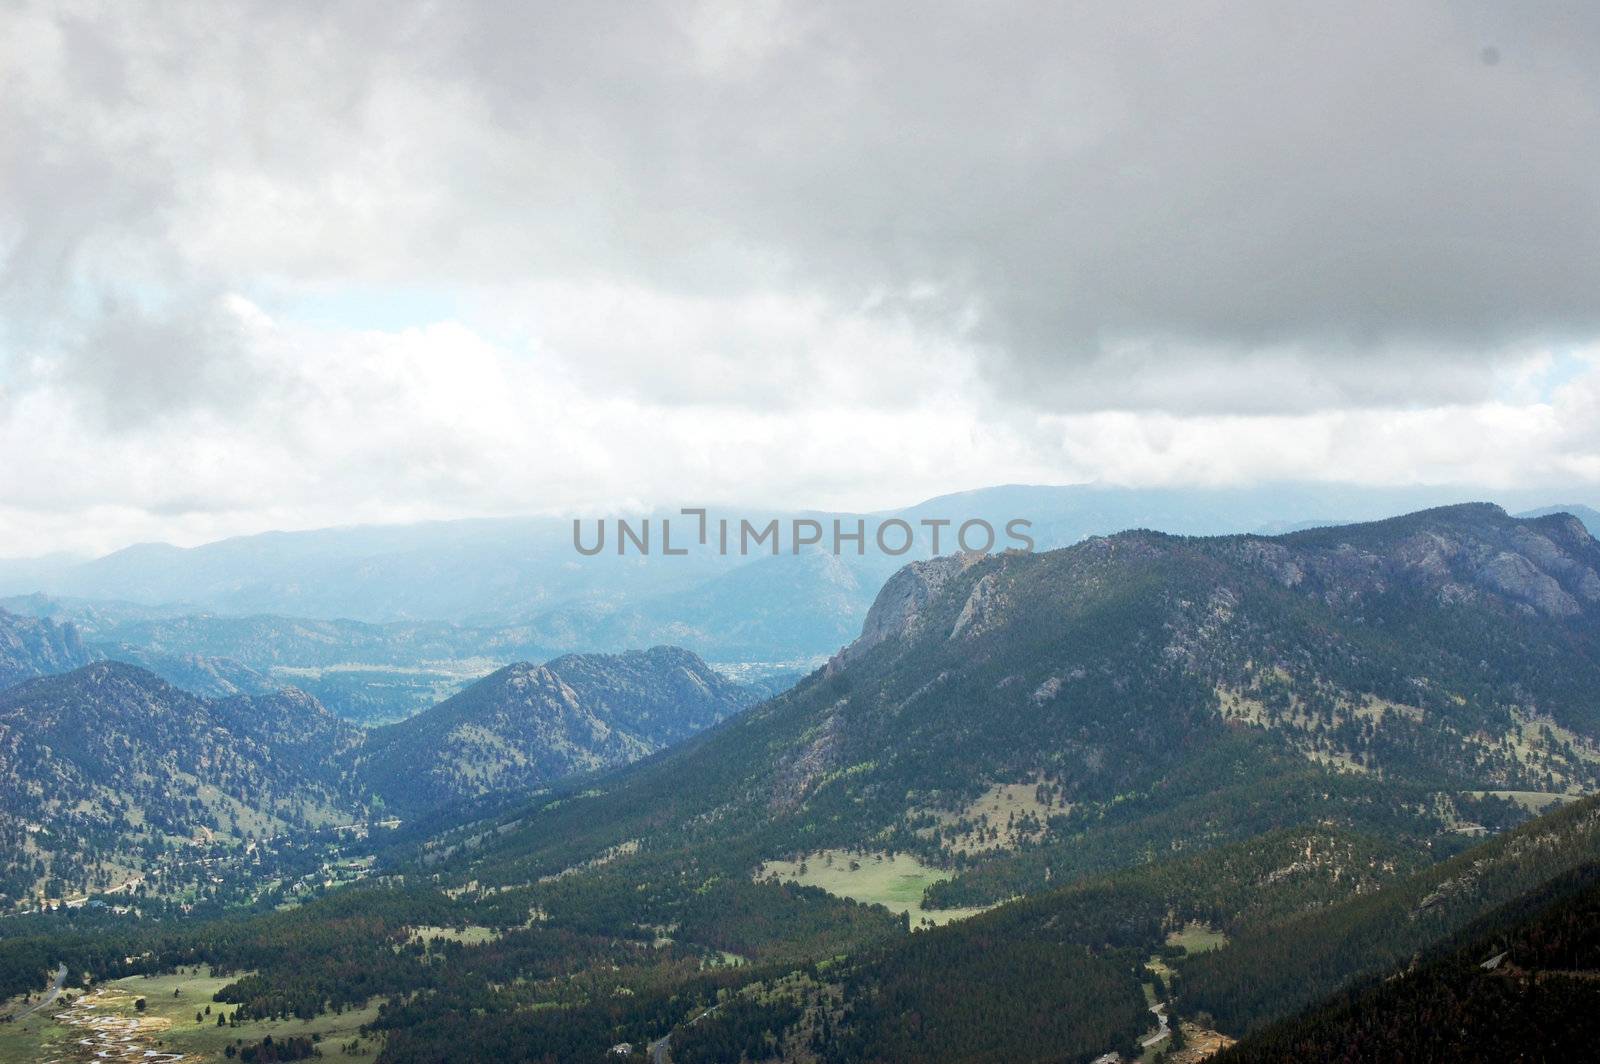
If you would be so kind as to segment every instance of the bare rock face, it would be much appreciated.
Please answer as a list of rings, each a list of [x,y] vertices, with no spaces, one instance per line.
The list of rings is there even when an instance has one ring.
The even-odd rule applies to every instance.
[[[1542,571],[1526,556],[1503,551],[1480,570],[1479,581],[1493,590],[1546,616],[1555,617],[1572,617],[1582,612],[1578,602],[1566,592],[1554,577]]]
[[[976,554],[956,554],[910,563],[898,571],[886,582],[869,611],[860,637],[843,650],[829,666],[836,667],[856,658],[889,639],[902,637],[916,632],[922,611],[937,598],[950,580],[983,556]]]
[[[70,623],[58,624],[48,619],[19,616],[0,609],[0,689],[30,678],[67,672],[93,662],[99,656],[86,648],[76,627]]]
[[[1280,583],[1287,587],[1294,587],[1301,583],[1305,576],[1304,569],[1296,560],[1291,551],[1279,544],[1262,541],[1249,541],[1241,547],[1241,553],[1246,559],[1267,570]]]
[[[1247,537],[1233,550],[1236,556],[1271,574],[1280,584],[1311,591],[1333,606],[1356,603],[1364,596],[1403,586],[1428,588],[1442,604],[1466,604],[1489,598],[1534,615],[1561,620],[1573,619],[1600,601],[1600,547],[1580,521],[1566,514],[1516,520],[1490,504],[1466,504],[1371,524],[1298,533],[1269,540]]]
[[[1397,558],[1402,566],[1429,577],[1445,580],[1450,578],[1452,564],[1460,554],[1460,544],[1435,531],[1423,531],[1409,538],[1400,544],[1396,552]]]
[[[999,606],[996,601],[998,581],[996,573],[989,573],[975,583],[950,633],[950,638],[954,639],[962,636],[979,634],[984,630],[991,616]]]

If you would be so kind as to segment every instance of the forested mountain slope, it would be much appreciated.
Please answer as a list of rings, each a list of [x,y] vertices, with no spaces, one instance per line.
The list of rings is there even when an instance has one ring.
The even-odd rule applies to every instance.
[[[216,838],[243,840],[348,817],[352,804],[329,762],[362,739],[357,728],[340,721],[310,699],[292,694],[210,701],[182,692],[141,668],[103,661],[64,675],[32,680],[0,693],[0,823],[4,828],[8,903],[44,884],[47,895],[60,898],[67,890],[104,889],[140,879],[152,860],[173,846],[210,845]]]
[[[1600,805],[1587,798],[1433,866],[1394,881],[1382,890],[1359,893],[1333,905],[1237,929],[1227,948],[1193,958],[1183,969],[1184,988],[1178,999],[1187,1011],[1205,1010],[1225,1030],[1241,1034],[1311,1004],[1353,979],[1405,967],[1417,954],[1462,929],[1478,917],[1579,866],[1600,859]]]
[[[495,791],[532,790],[573,774],[625,764],[689,736],[738,712],[756,698],[755,691],[723,678],[692,653],[675,648],[659,647],[620,655],[569,655],[539,666],[524,662],[505,667],[438,705],[407,720],[371,731],[354,769],[360,781],[392,806],[413,809]]]
[[[757,698],[757,690],[726,680],[687,651],[664,647],[625,655],[572,655],[543,666],[515,664],[405,723],[366,731],[329,713],[314,697],[294,689],[210,699],[182,691],[140,667],[104,661],[61,675],[31,680],[0,693],[0,830],[4,831],[7,877],[0,891],[10,903],[42,887],[49,898],[141,880],[157,856],[182,850],[188,860],[290,831],[360,820],[372,812],[415,814],[457,799],[530,792],[572,774],[627,763],[724,719]]]
[[[1459,1062],[1470,1064],[1525,1060],[1581,1060],[1593,1054],[1593,1018],[1600,1007],[1600,866],[1591,862],[1558,877],[1487,914],[1401,968],[1361,982],[1318,1007],[1267,1028],[1216,1058],[1218,1064],[1296,1060]]]
[[[1600,548],[1576,520],[1557,516],[1519,522],[1490,506],[1463,506],[1378,523],[1268,538],[1181,539],[1136,531],[1045,554],[947,558],[911,564],[884,587],[858,642],[793,690],[596,790],[524,816],[481,859],[480,874],[509,882],[584,860],[634,837],[657,849],[714,847],[718,867],[846,846],[906,852],[967,874],[941,890],[944,903],[990,901],[1044,886],[1054,877],[1113,866],[1154,848],[1174,853],[1295,823],[1326,822],[1448,840],[1482,813],[1477,795],[1487,791],[1577,792],[1600,780],[1599,720],[1591,692],[1600,686]]]

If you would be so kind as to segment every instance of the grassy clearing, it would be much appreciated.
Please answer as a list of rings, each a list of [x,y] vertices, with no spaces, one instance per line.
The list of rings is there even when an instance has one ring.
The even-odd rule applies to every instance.
[[[216,977],[204,966],[166,975],[128,978],[89,988],[68,988],[71,1005],[58,1005],[17,1023],[0,1025],[0,1061],[58,1060],[66,1064],[164,1059],[166,1054],[181,1054],[184,1061],[225,1061],[226,1046],[257,1043],[270,1034],[274,1038],[319,1036],[324,1057],[352,1061],[372,1061],[382,1046],[374,1039],[361,1039],[357,1051],[346,1055],[341,1047],[359,1038],[359,1027],[377,1017],[377,1002],[362,1010],[320,1016],[312,1020],[254,1021],[236,1026],[217,1026],[218,1015],[231,1016],[235,1007],[212,1001],[215,992],[238,977]],[[146,1002],[142,1010],[136,1006],[140,998]]]
[[[971,854],[1000,850],[1011,850],[1042,835],[1049,817],[1070,810],[1070,804],[1052,801],[1048,804],[1039,800],[1040,780],[1036,779],[1030,782],[994,784],[969,805],[957,811],[924,809],[911,811],[908,816],[932,815],[937,821],[937,827],[920,829],[920,834],[928,837],[937,833],[941,847],[951,853]]]
[[[50,1044],[64,1043],[72,1030],[54,1019],[54,1014],[62,1010],[58,1007],[51,1007],[14,1022],[0,1024],[0,1061],[19,1062],[43,1059],[44,1047]]]
[[[1169,1051],[1166,1058],[1167,1064],[1198,1064],[1236,1043],[1236,1039],[1212,1029],[1189,1021],[1181,1021],[1186,1048],[1176,1051]]]
[[[1519,765],[1548,772],[1555,787],[1574,792],[1588,788],[1600,767],[1600,745],[1547,719],[1533,716],[1519,710],[1512,710],[1515,728],[1505,737],[1511,755]],[[1507,791],[1502,793],[1509,797],[1525,794],[1539,794],[1544,792]],[[1485,747],[1500,749],[1496,742],[1484,742]]]
[[[1225,934],[1198,922],[1190,922],[1182,930],[1169,933],[1166,941],[1168,946],[1181,946],[1189,954],[1205,952],[1221,948],[1227,944],[1228,940]]]
[[[1353,712],[1357,718],[1374,722],[1382,722],[1389,714],[1416,723],[1421,723],[1425,718],[1424,710],[1418,707],[1381,699],[1371,694],[1362,695],[1360,704],[1355,707]]]
[[[1570,794],[1532,791],[1497,790],[1467,792],[1475,798],[1491,796],[1514,801],[1530,812],[1537,815],[1547,810],[1550,806],[1574,800],[1579,796]]]
[[[457,942],[468,946],[479,945],[493,941],[501,937],[501,932],[492,928],[476,925],[469,925],[461,929],[438,926],[420,926],[412,929],[409,941],[426,943],[436,939],[443,939],[450,942]]]
[[[764,863],[755,875],[757,879],[773,878],[818,887],[833,894],[868,904],[876,904],[897,913],[909,913],[914,925],[928,923],[939,925],[976,914],[981,908],[926,910],[920,908],[923,892],[932,884],[949,878],[949,874],[929,867],[907,854],[862,853],[843,850],[824,850],[793,861],[772,861]]]
[[[1302,750],[1303,755],[1312,761],[1339,772],[1366,773],[1370,771],[1366,766],[1356,761],[1347,754],[1327,751],[1309,750]]]

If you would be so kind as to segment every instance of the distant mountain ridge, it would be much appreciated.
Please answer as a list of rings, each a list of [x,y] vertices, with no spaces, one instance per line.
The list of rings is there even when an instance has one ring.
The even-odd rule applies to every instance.
[[[469,629],[519,628],[530,657],[665,643],[685,646],[715,661],[782,661],[829,654],[856,632],[879,586],[905,561],[933,554],[926,530],[905,558],[877,552],[723,557],[694,543],[687,557],[581,557],[572,548],[570,521],[539,517],[261,534],[185,549],[157,544],[132,547],[89,562],[0,562],[0,595],[44,592],[57,597],[124,601],[149,607],[182,604],[182,612],[369,622],[446,622]],[[1468,498],[1492,497],[1523,508],[1547,501],[1527,491],[1486,493],[1458,487],[1385,489],[1333,484],[1283,484],[1241,489],[1128,489],[1101,485],[1005,486],[962,492],[872,514],[751,512],[732,516],[863,520],[870,531],[886,519],[985,519],[999,527],[1012,518],[1029,518],[1038,549],[1065,547],[1086,538],[1138,527],[1185,535],[1212,535],[1297,526],[1329,519],[1362,520]],[[257,669],[259,663],[214,650]],[[209,653],[190,644],[182,652]]]
[[[1520,518],[1527,518],[1547,516],[1564,513],[1569,514],[1579,519],[1592,535],[1600,537],[1600,510],[1581,504],[1566,504],[1561,505],[1542,507],[1516,514]]]
[[[95,655],[85,647],[77,628],[70,623],[59,624],[47,618],[19,617],[0,609],[0,689],[30,678],[68,671],[95,660]]]
[[[266,676],[234,661],[192,653],[169,653],[143,646],[106,643],[85,639],[79,627],[71,621],[57,622],[48,617],[19,616],[0,608],[0,690],[27,679],[68,672],[94,661],[117,660],[139,665],[188,692],[207,697],[223,697],[239,694],[264,694],[281,688]]]
[[[355,770],[366,785],[394,807],[417,808],[495,791],[536,789],[575,773],[619,766],[640,758],[728,718],[756,699],[756,691],[723,678],[691,652],[669,646],[618,655],[569,655],[539,666],[525,662],[506,666],[422,714],[372,731]]]
[[[515,663],[403,723],[365,731],[341,719],[299,689],[205,699],[180,689],[142,668],[117,661],[95,661],[63,674],[30,679],[0,692],[0,839],[8,859],[0,871],[0,894],[21,898],[47,879],[85,890],[136,880],[151,868],[153,855],[170,846],[235,847],[247,839],[364,819],[378,809],[410,815],[444,803],[496,793],[530,792],[573,774],[628,763],[723,720],[758,699],[763,691],[725,679],[687,650],[661,647],[620,655],[571,655],[543,665]],[[48,646],[71,645],[60,629],[42,628]]]

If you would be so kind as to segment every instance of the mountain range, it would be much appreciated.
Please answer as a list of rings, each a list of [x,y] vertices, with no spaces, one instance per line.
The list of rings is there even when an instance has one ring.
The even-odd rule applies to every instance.
[[[979,518],[996,527],[1025,516],[1038,549],[1057,548],[1120,529],[1143,528],[1176,534],[1275,533],[1327,526],[1337,517],[1374,516],[1453,495],[1448,489],[1381,489],[1289,484],[1249,489],[1127,489],[1098,486],[987,488],[875,514],[745,514],[753,520],[861,521],[869,529],[901,519],[920,533],[906,554],[804,551],[725,557],[689,536],[687,557],[581,556],[572,547],[570,523],[555,520],[485,521],[267,534],[183,549],[160,545],[133,548],[93,561],[0,562],[1,611],[73,625],[93,656],[136,662],[191,692],[213,697],[298,686],[343,717],[365,725],[398,721],[448,697],[508,662],[545,660],[565,652],[613,652],[661,643],[686,647],[751,681],[799,676],[855,637],[882,583],[905,562],[936,554],[927,521]],[[1600,529],[1595,510],[1575,505],[1566,509]],[[950,552],[947,528],[939,552]]]
[[[550,518],[484,520],[273,533],[229,539],[193,548],[144,543],[89,561],[0,561],[0,606],[77,621],[106,640],[139,643],[137,632],[115,632],[107,614],[123,622],[185,616],[270,617],[404,626],[384,632],[352,633],[352,645],[370,644],[371,636],[428,642],[439,660],[492,656],[495,643],[517,642],[530,660],[569,651],[611,651],[652,644],[681,645],[715,661],[797,661],[827,655],[854,635],[883,581],[905,562],[950,551],[949,530],[937,552],[923,520],[986,520],[998,529],[1014,518],[1028,519],[1038,549],[1063,548],[1090,537],[1138,527],[1189,536],[1243,533],[1322,522],[1363,520],[1466,498],[1495,498],[1519,510],[1549,502],[1528,491],[1485,492],[1453,487],[1386,489],[1334,484],[1291,483],[1246,489],[1134,489],[1098,485],[993,487],[872,513],[728,509],[726,516],[754,521],[806,519],[865,523],[869,536],[883,521],[904,520],[919,534],[906,556],[875,551],[724,555],[688,536],[686,556],[583,556],[574,550],[571,520]],[[227,657],[261,670],[262,661],[189,641],[166,649]],[[278,665],[309,666],[318,662],[299,655]],[[378,657],[366,654],[339,659],[377,665]]]
[[[1600,847],[1600,686],[1600,545],[1579,518],[1562,512],[1518,518],[1491,504],[1462,504],[1360,524],[1202,537],[1133,529],[1038,553],[956,554],[912,561],[883,581],[854,638],[794,685],[757,703],[683,650],[508,666],[417,717],[343,741],[348,726],[323,713],[321,739],[287,744],[310,700],[194,699],[129,666],[101,663],[21,684],[4,694],[29,802],[57,782],[110,774],[105,796],[140,791],[144,774],[217,766],[223,798],[253,787],[260,816],[312,825],[319,794],[359,794],[365,830],[307,871],[282,870],[225,906],[161,909],[175,885],[145,892],[128,913],[38,913],[28,935],[0,936],[0,981],[16,992],[42,984],[58,960],[96,985],[205,963],[244,1045],[290,1017],[315,1033],[346,1012],[368,1010],[350,1050],[393,1063],[486,1060],[1087,1061],[1158,1054],[1187,1061],[1229,1046],[1238,1059],[1331,1058],[1330,1045],[1361,1045],[1361,1059],[1477,1059],[1474,1026],[1415,1025],[1436,992],[1452,1025],[1467,1001],[1512,1012],[1506,1031],[1538,1032],[1540,1013],[1585,1003],[1583,925]],[[32,722],[73,715],[126,722],[84,751],[24,734]],[[296,808],[266,768],[256,780],[226,754],[237,749],[307,781]],[[180,1049],[202,1035],[183,1020],[162,1035]],[[122,708],[100,712],[88,700],[114,690]],[[170,746],[200,732],[213,736],[180,755]],[[181,807],[215,816],[198,789]],[[1502,953],[1510,979],[1478,966]]]
[[[1131,844],[1185,814],[1191,826],[1166,844],[1179,851],[1253,829],[1252,813],[1277,819],[1328,766],[1344,793],[1315,815],[1360,824],[1388,816],[1403,787],[1568,792],[1596,785],[1600,721],[1590,694],[1600,682],[1594,619],[1600,615],[1600,548],[1580,523],[1563,515],[1520,521],[1491,506],[1473,504],[1365,525],[1265,537],[1188,539],[1143,532],[1118,534],[1047,554],[949,557],[911,564],[885,585],[859,639],[796,688],[621,779],[601,796],[553,810],[547,833],[562,852],[588,832],[597,851],[650,828],[690,843],[706,834],[704,815],[716,809],[716,848],[730,851],[729,825],[746,826],[762,860],[800,848],[876,845],[939,863],[962,860],[971,844],[960,827],[1002,792],[1028,827],[1004,836],[959,894],[992,901],[1068,868],[1112,860],[1102,839]],[[1220,799],[1242,763],[1250,764],[1238,805]],[[523,833],[546,830],[532,817]]]
[[[206,699],[179,689],[144,669],[117,661],[97,661],[64,674],[29,680],[0,692],[0,822],[7,837],[2,893],[14,901],[41,891],[54,898],[143,880],[170,850],[221,861],[262,839],[363,821],[378,810],[410,816],[453,801],[533,792],[567,776],[625,764],[732,715],[757,697],[758,691],[722,678],[688,651],[664,647],[621,655],[568,656],[544,665],[512,664],[401,724],[364,730],[330,713],[315,698],[292,688],[265,694]]]

